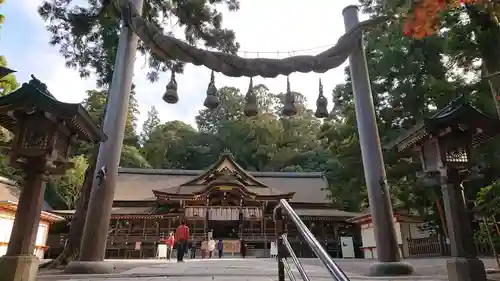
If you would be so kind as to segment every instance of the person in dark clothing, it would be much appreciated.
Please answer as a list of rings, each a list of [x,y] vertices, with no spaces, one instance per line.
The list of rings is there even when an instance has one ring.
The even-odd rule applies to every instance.
[[[219,260],[222,256],[223,254],[223,243],[221,239],[220,238],[217,245]]]
[[[175,235],[175,239],[177,242],[177,262],[183,262],[183,258],[185,253],[187,249],[187,245],[189,234],[189,229],[186,225],[184,221],[182,221],[180,225],[177,229]]]
[[[240,251],[242,258],[245,258],[246,256],[246,246],[245,242],[243,238],[240,238]]]
[[[195,259],[196,255],[196,248],[197,250],[196,240],[192,239],[191,248],[190,257],[191,259]]]

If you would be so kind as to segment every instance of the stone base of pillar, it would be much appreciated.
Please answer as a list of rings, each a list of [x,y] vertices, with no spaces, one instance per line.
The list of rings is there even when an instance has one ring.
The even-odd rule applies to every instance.
[[[72,261],[65,267],[64,273],[69,274],[106,274],[113,273],[115,268],[113,264],[109,262],[103,261]]]
[[[8,281],[35,281],[37,276],[38,268],[40,261],[36,256],[32,255],[27,255],[23,256],[2,256],[0,259],[0,266],[1,280]]]
[[[487,280],[485,267],[482,261],[478,259],[457,258],[453,258],[447,261],[447,265],[448,281],[485,281]]]
[[[370,266],[369,271],[369,276],[405,276],[410,275],[414,273],[414,269],[409,263],[403,262],[375,262]]]

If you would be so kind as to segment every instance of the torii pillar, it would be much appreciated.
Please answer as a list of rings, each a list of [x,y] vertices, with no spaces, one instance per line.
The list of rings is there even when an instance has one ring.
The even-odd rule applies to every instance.
[[[349,62],[354,95],[355,109],[361,148],[364,170],[369,202],[373,223],[378,261],[370,267],[370,275],[377,276],[409,275],[413,273],[413,269],[410,264],[401,261],[393,217],[392,206],[387,181],[377,125],[364,46],[363,39],[360,38],[349,57]],[[352,5],[344,8],[343,14],[346,31],[356,26],[359,22],[357,6]]]

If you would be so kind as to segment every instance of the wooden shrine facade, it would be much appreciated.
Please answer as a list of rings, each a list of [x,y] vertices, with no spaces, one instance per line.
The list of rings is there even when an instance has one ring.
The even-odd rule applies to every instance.
[[[234,160],[230,153],[222,155],[218,161],[205,171],[135,169],[120,169],[109,231],[107,252],[108,258],[150,258],[156,255],[157,244],[162,237],[175,230],[181,221],[185,221],[191,229],[192,240],[197,242],[197,247],[208,236],[226,241],[244,239],[249,246],[249,255],[266,256],[270,242],[274,240],[274,224],[272,218],[273,209],[280,199],[287,199],[305,223],[322,243],[338,244],[339,237],[354,232],[354,227],[345,221],[360,214],[342,211],[334,208],[327,198],[326,189],[328,184],[321,173],[249,172],[242,169]],[[62,250],[68,229],[66,228],[58,233],[53,233],[48,240],[52,257]],[[300,245],[301,238],[290,222],[286,226],[289,236],[289,240]],[[53,212],[70,220],[73,210],[61,210]]]

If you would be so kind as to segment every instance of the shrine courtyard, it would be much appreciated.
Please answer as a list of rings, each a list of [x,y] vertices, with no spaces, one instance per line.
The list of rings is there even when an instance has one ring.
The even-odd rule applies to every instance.
[[[82,281],[86,280],[97,281],[105,280],[124,281],[132,280],[143,281],[169,280],[174,281],[195,280],[199,281],[212,280],[232,280],[236,281],[243,280],[251,281],[256,280],[278,280],[276,260],[270,259],[263,259],[251,258],[247,259],[233,258],[222,259],[188,260],[183,263],[170,262],[162,260],[107,260],[115,265],[116,273],[101,275],[64,275],[58,271],[43,271],[39,273],[37,281],[61,280],[74,281]],[[334,261],[347,273],[351,281],[364,280],[424,280],[428,281],[441,280],[447,280],[445,264],[447,258],[428,258],[424,259],[411,259],[405,260],[412,264],[416,272],[414,275],[405,277],[365,277],[369,266],[374,260],[362,259],[339,259]],[[301,260],[311,280],[332,280],[332,278],[318,259],[301,259]],[[497,268],[495,259],[487,258],[483,260],[487,269]],[[500,280],[500,274],[494,273],[488,275],[490,280]],[[298,272],[291,263],[292,269],[298,280],[300,279]]]

